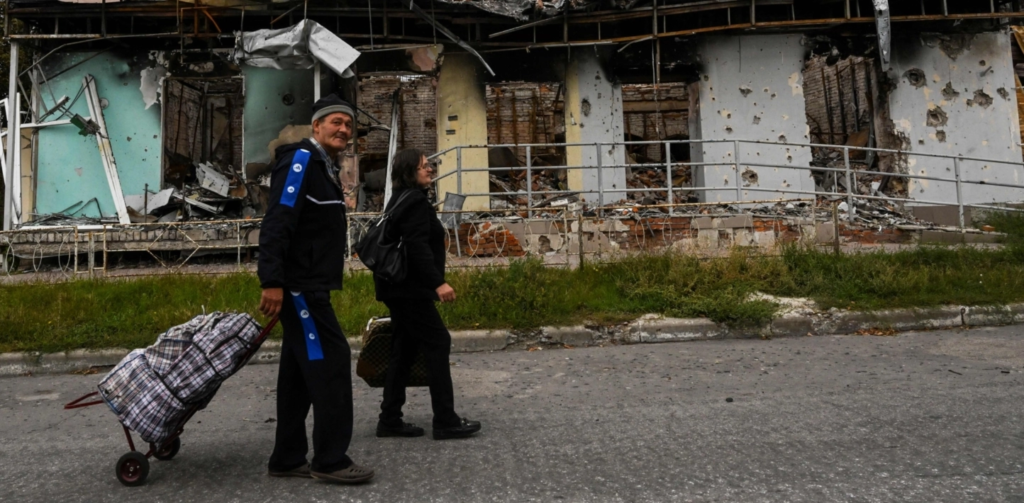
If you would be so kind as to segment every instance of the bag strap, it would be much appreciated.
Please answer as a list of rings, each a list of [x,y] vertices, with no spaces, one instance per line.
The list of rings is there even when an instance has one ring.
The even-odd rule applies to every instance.
[[[395,201],[393,205],[389,206],[383,213],[390,216],[390,214],[394,212],[395,208],[397,208],[406,197],[410,195],[411,191],[416,189],[406,189],[406,191]]]

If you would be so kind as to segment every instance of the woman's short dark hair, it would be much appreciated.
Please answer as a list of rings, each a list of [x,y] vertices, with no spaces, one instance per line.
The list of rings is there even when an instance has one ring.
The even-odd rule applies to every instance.
[[[398,152],[394,157],[391,176],[393,188],[417,188],[417,172],[421,159],[424,155],[419,149],[411,148]]]

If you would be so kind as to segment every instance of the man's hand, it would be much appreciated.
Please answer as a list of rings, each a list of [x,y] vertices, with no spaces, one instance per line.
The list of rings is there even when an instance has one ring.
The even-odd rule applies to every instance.
[[[259,311],[268,318],[272,318],[280,313],[283,300],[283,288],[267,288],[262,290]]]
[[[456,300],[456,295],[454,290],[448,283],[444,283],[435,290],[439,298],[442,303],[447,302],[452,302]]]

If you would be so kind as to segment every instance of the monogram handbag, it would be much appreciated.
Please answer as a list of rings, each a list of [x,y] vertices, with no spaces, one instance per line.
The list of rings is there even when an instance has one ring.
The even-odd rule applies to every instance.
[[[356,366],[356,374],[370,386],[376,388],[383,387],[385,383],[390,360],[392,333],[390,318],[372,318],[368,323],[362,339],[362,345]],[[428,385],[426,367],[423,354],[419,353],[414,361],[406,387],[420,387]]]
[[[389,241],[387,235],[388,224],[394,210],[412,191],[406,191],[381,215],[370,222],[367,232],[354,247],[360,259],[367,268],[384,280],[390,283],[399,283],[405,279],[407,273],[406,250],[400,237],[397,241]]]

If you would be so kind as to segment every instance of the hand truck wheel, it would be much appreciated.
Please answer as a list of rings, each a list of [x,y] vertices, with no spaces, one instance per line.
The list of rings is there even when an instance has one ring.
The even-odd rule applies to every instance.
[[[149,461],[141,452],[133,451],[125,454],[119,459],[115,467],[116,478],[125,486],[138,486],[143,484],[148,476],[149,468]]]
[[[162,444],[159,448],[154,450],[154,457],[159,460],[164,461],[173,459],[179,451],[181,444],[180,437],[176,437],[171,442]]]

